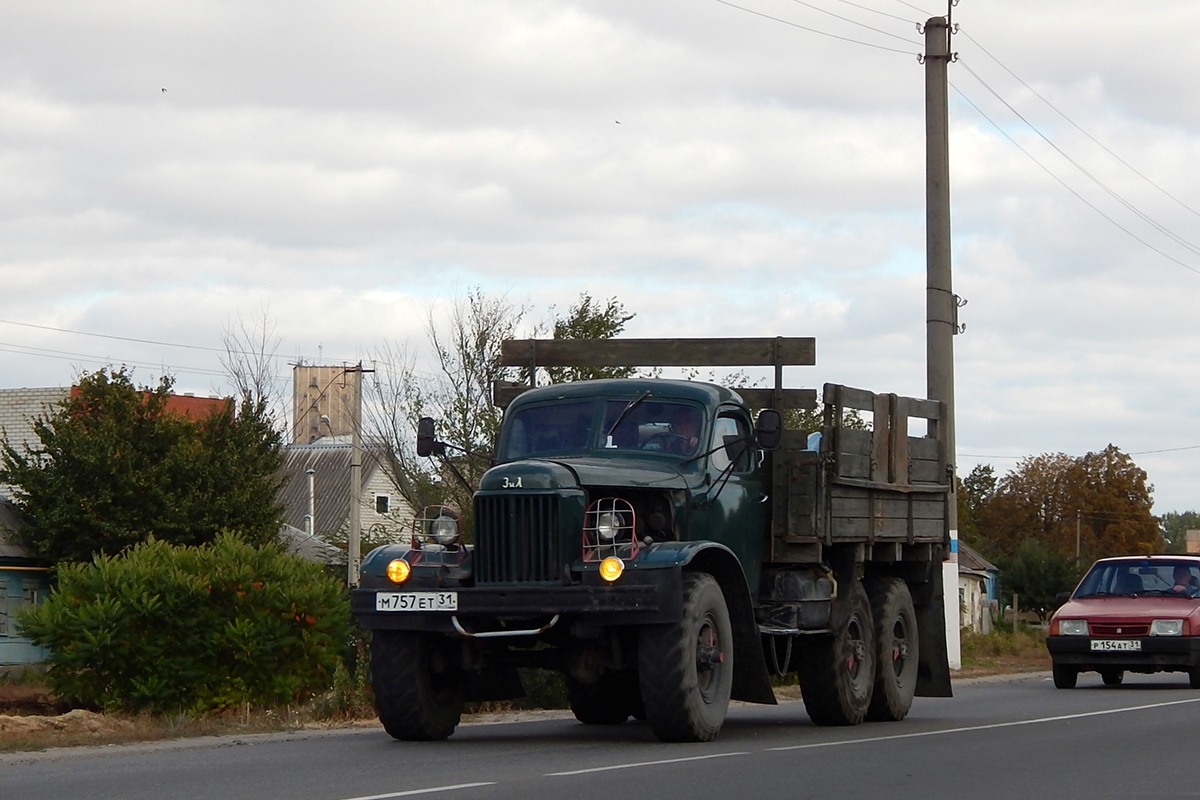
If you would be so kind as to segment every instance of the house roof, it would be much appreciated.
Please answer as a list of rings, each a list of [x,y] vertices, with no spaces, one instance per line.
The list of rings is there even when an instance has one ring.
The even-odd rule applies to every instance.
[[[306,529],[305,519],[309,511],[309,485],[307,471],[313,469],[314,532],[335,532],[344,525],[349,516],[351,446],[339,443],[325,444],[319,441],[312,444],[294,444],[283,447],[284,463],[282,470],[289,480],[279,492],[279,498],[284,506],[284,521],[301,531]],[[378,468],[378,462],[367,452],[363,452],[361,481],[365,486]]]
[[[36,559],[27,549],[11,540],[9,534],[19,526],[19,520],[14,509],[11,504],[0,497],[0,563],[11,563],[15,562],[37,564],[45,563],[40,559]]]
[[[301,529],[285,524],[281,528],[280,541],[283,547],[289,552],[310,561],[327,564],[344,564],[346,560],[346,553],[342,550]]]
[[[999,572],[998,567],[988,561],[977,551],[959,539],[958,546],[958,562],[960,571],[981,572]]]

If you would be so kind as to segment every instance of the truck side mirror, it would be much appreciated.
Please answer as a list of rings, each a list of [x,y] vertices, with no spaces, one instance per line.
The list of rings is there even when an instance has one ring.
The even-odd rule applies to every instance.
[[[756,421],[754,435],[757,446],[764,451],[772,451],[778,448],[781,442],[783,425],[782,416],[778,410],[772,409],[765,409],[760,412]]]
[[[419,419],[417,426],[417,437],[416,448],[418,456],[423,457],[427,457],[433,454],[436,448],[435,425],[435,421],[429,417],[423,417]]]

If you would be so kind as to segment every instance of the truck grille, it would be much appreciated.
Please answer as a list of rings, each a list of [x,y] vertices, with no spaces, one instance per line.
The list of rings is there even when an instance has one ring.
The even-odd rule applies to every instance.
[[[556,582],[561,581],[558,522],[558,498],[553,495],[505,495],[475,497],[475,534],[476,544],[474,556],[476,579],[478,584]]]

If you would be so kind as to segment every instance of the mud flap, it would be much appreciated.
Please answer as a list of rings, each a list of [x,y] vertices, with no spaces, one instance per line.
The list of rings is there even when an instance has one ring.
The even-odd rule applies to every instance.
[[[944,600],[943,573],[941,561],[934,561],[929,564],[924,581],[918,584],[910,583],[916,613],[919,641],[919,659],[915,695],[922,697],[951,697],[952,693],[946,636]]]

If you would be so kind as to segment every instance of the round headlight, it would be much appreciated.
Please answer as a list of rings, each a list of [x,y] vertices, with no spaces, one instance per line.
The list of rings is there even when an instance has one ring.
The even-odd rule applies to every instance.
[[[622,520],[619,514],[612,512],[603,512],[598,515],[596,523],[596,531],[601,540],[608,542],[612,542],[617,536],[622,526]]]
[[[400,559],[396,559],[389,562],[386,571],[388,578],[394,583],[400,584],[405,582],[409,577],[411,573],[411,566],[406,560]]]
[[[430,537],[438,543],[444,546],[450,546],[456,543],[458,539],[458,522],[453,517],[447,516],[439,516],[430,521],[429,530]]]
[[[602,579],[608,582],[612,582],[618,579],[624,571],[624,564],[622,560],[616,557],[611,556],[604,559],[599,566],[599,573]]]

